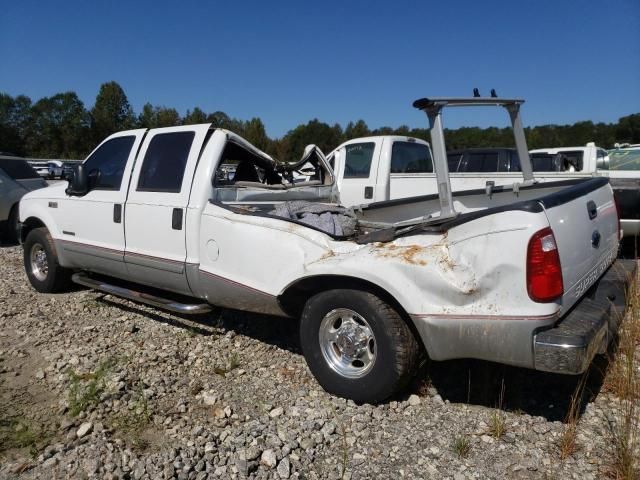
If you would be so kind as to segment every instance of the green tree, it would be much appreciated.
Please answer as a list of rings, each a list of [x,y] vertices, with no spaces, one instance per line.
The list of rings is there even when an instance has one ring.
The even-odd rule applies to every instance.
[[[143,107],[142,111],[138,118],[137,125],[143,128],[159,128],[163,127],[176,126],[182,123],[179,113],[174,108],[160,107],[155,107],[149,103],[146,103]]]
[[[134,117],[132,108],[122,87],[115,80],[101,85],[99,92],[96,98],[95,104],[91,111],[92,124],[91,128],[94,139],[97,142],[101,141],[106,137],[116,132],[128,129],[132,127],[134,123]]]
[[[83,158],[91,147],[87,141],[90,119],[82,101],[77,96],[75,92],[66,92],[43,98],[36,102],[31,109],[30,121],[26,134],[26,149],[29,155],[47,158]]]
[[[206,113],[199,108],[200,107],[196,107],[191,111],[188,110],[183,120],[183,124],[186,125],[208,123]]]
[[[344,140],[349,140],[355,138],[370,136],[371,132],[364,120],[359,120],[354,124],[353,122],[349,122],[344,130],[344,135],[343,133]]]
[[[262,122],[259,118],[253,118],[245,123],[243,130],[243,137],[248,141],[261,150],[266,151],[269,147],[270,141],[266,133],[265,128]]]
[[[640,142],[640,113],[630,115],[620,118],[618,124],[615,129],[616,142],[625,142],[635,144]]]
[[[31,99],[23,95],[20,95],[14,98],[5,93],[0,93],[0,151],[22,155],[25,153],[25,145],[26,131],[30,121]]]

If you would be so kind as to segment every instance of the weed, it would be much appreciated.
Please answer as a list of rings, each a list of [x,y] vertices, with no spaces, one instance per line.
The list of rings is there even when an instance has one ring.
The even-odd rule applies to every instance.
[[[76,416],[90,407],[99,403],[100,397],[105,388],[105,381],[106,377],[116,363],[116,359],[108,359],[100,363],[100,364],[94,372],[86,373],[77,373],[70,368],[67,372],[70,379],[70,385],[68,395],[68,402],[71,415]]]
[[[28,448],[32,457],[37,456],[37,444],[38,440],[42,439],[42,432],[30,422],[24,418],[18,417],[19,418],[5,419],[0,420],[0,452],[15,448]]]
[[[238,355],[235,351],[229,358],[226,367],[214,366],[213,372],[224,377],[228,373],[229,373],[240,366],[240,363]]]
[[[638,478],[640,471],[638,464],[637,451],[640,446],[640,421],[638,417],[638,399],[640,399],[640,376],[638,372],[638,362],[640,358],[637,352],[640,341],[640,296],[634,283],[629,292],[628,313],[620,330],[617,355],[611,361],[607,377],[607,386],[610,392],[620,399],[620,408],[618,413],[608,420],[610,435],[614,453],[614,458],[612,468],[612,476],[617,479],[624,480],[634,480]]]
[[[586,374],[581,377],[581,378],[577,386],[571,397],[567,414],[565,418],[565,424],[564,429],[559,441],[560,456],[561,460],[564,460],[573,454],[577,448],[577,443],[576,439],[577,435],[577,427],[586,379]]]
[[[240,363],[238,355],[235,351],[230,357],[229,362],[228,370],[231,371],[239,367]]]
[[[463,458],[467,457],[470,452],[471,448],[471,443],[469,439],[466,435],[460,435],[455,438],[452,445],[452,448],[459,458]]]
[[[502,381],[500,394],[498,400],[498,404],[494,410],[491,417],[489,427],[489,432],[494,438],[499,439],[505,434],[506,430],[506,416],[503,409],[505,388],[504,379]]]
[[[140,451],[145,450],[149,445],[149,441],[141,435],[150,423],[151,419],[151,413],[149,408],[148,401],[141,388],[136,391],[136,399],[128,413],[115,417],[111,423],[112,427],[127,437],[132,447]]]

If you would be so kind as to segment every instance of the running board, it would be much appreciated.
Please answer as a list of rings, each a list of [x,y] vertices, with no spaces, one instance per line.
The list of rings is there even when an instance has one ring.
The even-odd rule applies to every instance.
[[[83,273],[76,273],[72,275],[72,281],[78,284],[113,295],[167,310],[178,313],[187,314],[200,314],[212,311],[212,306],[206,303],[196,304],[192,304],[182,303],[169,299],[141,292],[107,283],[103,281],[92,278]]]

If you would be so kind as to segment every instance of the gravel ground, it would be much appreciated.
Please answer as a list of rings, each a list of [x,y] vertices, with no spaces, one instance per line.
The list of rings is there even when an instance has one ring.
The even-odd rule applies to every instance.
[[[22,268],[22,250],[18,247],[0,247],[0,478],[115,478],[152,479],[258,478],[363,479],[377,478],[490,479],[600,479],[609,473],[614,456],[608,421],[620,405],[602,386],[606,363],[600,358],[590,371],[578,422],[576,452],[561,461],[559,443],[578,379],[479,362],[463,361],[426,363],[412,385],[398,397],[378,406],[360,405],[326,394],[313,379],[300,353],[295,321],[223,310],[195,318],[178,316],[84,289],[61,295],[38,294],[30,287]],[[504,427],[504,434],[496,433],[496,425]]]

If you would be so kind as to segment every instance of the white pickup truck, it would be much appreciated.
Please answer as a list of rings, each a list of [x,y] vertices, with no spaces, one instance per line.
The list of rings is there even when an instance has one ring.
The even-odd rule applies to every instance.
[[[430,146],[426,141],[410,137],[386,135],[356,138],[343,143],[326,156],[334,168],[342,204],[349,206],[437,193],[436,177]],[[448,152],[449,175],[453,192],[480,189],[485,189],[488,183],[495,186],[511,185],[521,181],[522,173],[516,149],[498,148],[481,148]],[[542,182],[594,177],[598,168],[606,168],[609,159],[606,151],[590,143],[583,147],[575,147],[533,150],[529,152],[536,181]]]
[[[26,194],[20,203],[24,264],[29,281],[39,292],[62,292],[70,280],[105,292],[182,313],[206,313],[212,305],[298,318],[301,346],[311,371],[327,391],[362,402],[378,402],[390,397],[410,379],[422,351],[434,360],[470,357],[551,372],[577,374],[586,370],[595,354],[604,352],[616,329],[625,301],[625,288],[636,265],[615,260],[619,241],[619,225],[611,189],[605,177],[557,183],[533,184],[527,158],[523,158],[524,181],[515,187],[452,197],[440,111],[446,106],[495,105],[505,107],[512,117],[519,150],[527,152],[518,114],[521,100],[491,98],[451,99],[418,100],[415,105],[428,113],[434,145],[434,163],[439,194],[379,203],[354,210],[338,205],[334,173],[319,150],[310,146],[299,163],[284,167],[233,133],[206,125],[124,131],[109,137],[78,167],[71,182]],[[295,183],[292,172],[304,168],[307,181]],[[219,169],[230,164],[237,165],[232,180]]]

